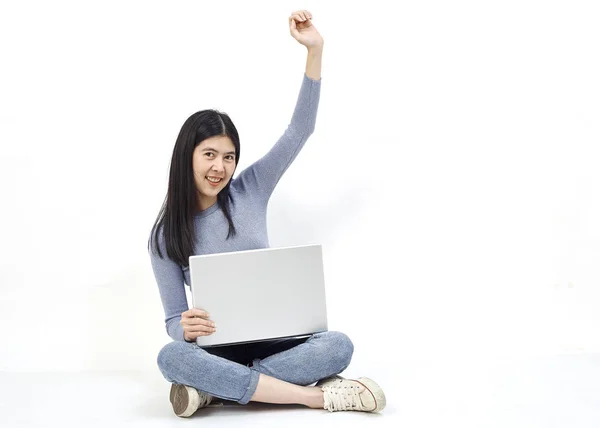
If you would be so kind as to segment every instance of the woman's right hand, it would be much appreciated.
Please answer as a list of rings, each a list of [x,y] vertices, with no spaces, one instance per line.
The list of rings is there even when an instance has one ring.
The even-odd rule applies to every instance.
[[[184,333],[184,340],[191,342],[196,340],[197,337],[210,335],[216,331],[215,323],[210,320],[210,314],[202,309],[193,308],[182,313],[180,323],[183,327]]]

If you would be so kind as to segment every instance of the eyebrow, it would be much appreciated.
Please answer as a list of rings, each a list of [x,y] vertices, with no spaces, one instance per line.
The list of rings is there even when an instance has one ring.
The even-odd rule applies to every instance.
[[[213,151],[217,153],[219,153],[219,151],[215,149],[210,147],[206,147],[206,148],[202,150],[203,152],[208,151]],[[234,154],[235,156],[235,151],[231,151],[229,152],[224,153],[226,154]]]

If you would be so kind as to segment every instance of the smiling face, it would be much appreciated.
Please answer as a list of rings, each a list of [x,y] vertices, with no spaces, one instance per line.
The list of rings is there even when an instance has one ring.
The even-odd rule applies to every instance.
[[[218,136],[206,139],[196,146],[193,153],[193,168],[194,178],[198,195],[198,204],[199,210],[204,210],[216,203],[218,194],[227,184],[230,180],[234,172],[236,164],[235,148],[233,143],[229,137],[223,136]]]

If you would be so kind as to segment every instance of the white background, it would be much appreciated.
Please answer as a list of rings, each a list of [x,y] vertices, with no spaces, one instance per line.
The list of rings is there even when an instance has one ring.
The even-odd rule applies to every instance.
[[[289,35],[287,18],[293,10],[308,9],[325,40],[321,100],[315,132],[279,185],[270,203],[269,228],[272,247],[320,242],[324,248],[330,329],[344,331],[355,341],[355,362],[386,368],[403,359],[546,355],[600,352],[600,172],[598,157],[600,107],[598,6],[592,1],[488,1],[382,2],[201,1],[3,2],[0,11],[0,181],[2,236],[0,250],[0,371],[156,370],[156,353],[169,339],[164,329],[163,312],[145,243],[165,195],[170,157],[181,124],[194,111],[214,107],[229,114],[239,130],[242,145],[240,170],[264,154],[287,128],[300,89],[306,58],[305,49]]]

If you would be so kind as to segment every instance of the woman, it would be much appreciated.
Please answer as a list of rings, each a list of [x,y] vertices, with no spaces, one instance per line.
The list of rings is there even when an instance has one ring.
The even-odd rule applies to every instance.
[[[167,196],[149,239],[150,257],[165,312],[167,333],[175,340],[167,345],[158,354],[158,365],[164,377],[172,383],[170,397],[176,416],[187,417],[211,403],[214,397],[246,404],[250,401],[289,404],[293,403],[333,411],[345,410],[380,411],[385,407],[385,396],[380,387],[368,378],[351,380],[336,376],[350,364],[354,346],[345,334],[332,331],[315,334],[307,338],[202,349],[195,344],[196,337],[212,334],[217,328],[207,312],[188,307],[183,283],[190,284],[188,257],[193,255],[267,248],[266,210],[268,201],[277,183],[314,130],[320,94],[323,39],[311,21],[312,13],[301,9],[289,17],[290,34],[308,50],[306,67],[297,103],[289,126],[274,146],[266,155],[232,179],[240,157],[240,143],[236,128],[226,114],[213,110],[206,110],[195,113],[184,123],[177,139],[172,157]]]

